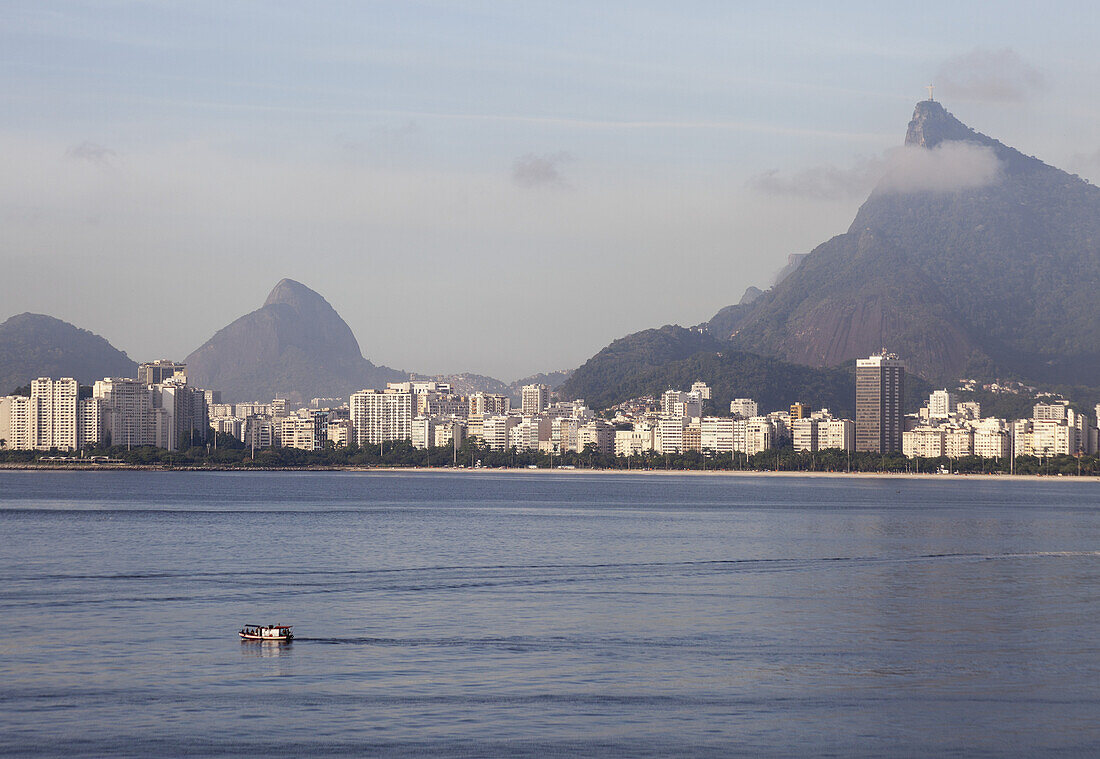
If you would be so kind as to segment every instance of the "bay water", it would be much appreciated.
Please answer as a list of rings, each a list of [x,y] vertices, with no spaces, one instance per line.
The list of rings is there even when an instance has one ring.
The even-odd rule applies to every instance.
[[[0,475],[0,755],[7,756],[800,756],[1011,756],[1100,754],[1100,484],[1059,479],[1021,481],[951,477],[917,479],[494,472],[274,472],[252,473],[2,471]],[[241,642],[235,633],[245,623],[293,624],[297,639],[288,645]]]

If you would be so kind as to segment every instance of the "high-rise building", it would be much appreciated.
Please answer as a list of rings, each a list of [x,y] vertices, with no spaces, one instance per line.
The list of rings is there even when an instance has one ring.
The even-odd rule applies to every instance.
[[[150,362],[139,364],[137,379],[147,385],[154,385],[164,383],[179,374],[186,382],[186,364],[178,363],[165,359]]]
[[[506,415],[510,409],[510,400],[508,396],[478,392],[470,396],[468,402],[469,406],[468,411],[469,417],[478,416],[485,418],[492,416]]]
[[[127,378],[106,378],[96,382],[93,389],[93,397],[102,399],[102,420],[104,435],[112,445],[137,446],[153,446],[163,443],[163,409],[154,408],[151,388],[140,380]]]
[[[701,400],[710,400],[712,397],[712,390],[704,381],[697,381],[691,385],[690,393]]]
[[[751,399],[745,398],[737,398],[730,402],[730,412],[732,416],[736,418],[747,419],[757,416],[759,412],[757,403]]]
[[[946,419],[956,412],[957,400],[955,394],[950,392],[946,389],[940,389],[932,392],[929,397],[928,404],[929,417],[932,419]]]
[[[788,420],[788,428],[793,430],[794,422],[798,420],[810,418],[812,409],[808,403],[796,402],[790,406]]]
[[[543,384],[530,384],[522,387],[521,396],[521,408],[523,416],[532,416],[540,413],[549,406],[549,402],[550,392],[549,387]]]
[[[856,360],[856,451],[887,454],[901,452],[904,427],[903,404],[905,371],[904,364],[896,355],[884,352],[865,359]]]
[[[155,444],[171,451],[177,450],[181,444],[188,446],[204,444],[209,423],[205,391],[188,387],[182,375],[175,375],[171,381],[151,386],[153,409],[163,410],[159,439]]]
[[[372,390],[363,390],[352,395],[350,401],[350,416],[357,445],[377,444],[384,441],[399,440],[411,440],[411,433],[413,398],[412,393],[393,388],[388,388],[384,391]]]
[[[101,444],[103,431],[102,410],[103,402],[101,398],[90,397],[80,399],[78,409],[78,443],[81,448]]]
[[[40,450],[49,450],[54,449],[68,451],[77,449],[79,444],[78,433],[78,410],[79,388],[77,381],[71,378],[53,380],[49,378],[39,378],[31,381],[30,412],[30,431],[31,447]]]

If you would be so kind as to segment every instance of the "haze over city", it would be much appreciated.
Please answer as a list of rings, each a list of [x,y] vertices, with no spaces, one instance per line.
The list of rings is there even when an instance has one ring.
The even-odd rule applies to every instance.
[[[0,82],[0,214],[6,231],[0,244],[0,320],[23,310],[49,314],[102,334],[137,360],[186,356],[219,328],[259,305],[276,280],[293,276],[324,295],[351,326],[367,358],[392,367],[425,372],[470,371],[508,378],[576,366],[612,339],[644,327],[704,322],[750,285],[766,287],[789,253],[803,253],[846,228],[859,204],[895,158],[914,102],[927,96],[925,85],[966,123],[1094,182],[1100,178],[1094,35],[1094,5],[1061,3],[1056,14],[1027,4],[927,3],[902,9],[864,3],[825,8],[805,2],[756,9],[701,2],[673,8],[652,4],[370,3],[309,12],[298,5],[15,2],[0,9],[0,37],[7,76]],[[984,170],[978,156],[966,181]]]

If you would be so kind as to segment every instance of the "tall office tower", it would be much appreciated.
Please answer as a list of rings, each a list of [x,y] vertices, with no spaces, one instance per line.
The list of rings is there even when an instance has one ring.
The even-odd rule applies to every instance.
[[[545,384],[532,384],[523,386],[521,397],[521,411],[524,416],[532,416],[540,413],[549,406],[550,389]]]
[[[38,378],[31,382],[30,417],[30,436],[33,447],[39,450],[55,449],[68,451],[75,450],[78,446],[78,405],[79,387],[76,379],[68,378],[54,380],[47,378]]]
[[[893,453],[902,451],[904,378],[905,374],[904,364],[896,355],[884,352],[867,358],[857,360],[856,377],[856,450],[862,452]]]
[[[390,388],[383,391],[373,390],[363,390],[352,395],[350,399],[350,417],[358,445],[375,444],[392,440],[411,440],[411,434],[413,399],[412,393]]]
[[[154,385],[163,383],[171,379],[178,374],[186,378],[186,364],[173,362],[166,359],[161,359],[156,361],[139,364],[138,379],[145,384]]]

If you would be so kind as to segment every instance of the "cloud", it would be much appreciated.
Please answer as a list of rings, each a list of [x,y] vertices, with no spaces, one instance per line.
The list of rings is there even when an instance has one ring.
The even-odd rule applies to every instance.
[[[1041,70],[1026,61],[1010,47],[997,50],[977,48],[970,52],[952,57],[944,61],[937,70],[934,83],[944,94],[962,99],[1002,102],[1018,102],[1026,100],[1046,89],[1046,79]]]
[[[876,191],[895,192],[949,192],[985,186],[998,181],[1001,175],[1000,162],[991,148],[973,143],[952,141],[942,143],[931,150],[914,146],[908,146],[893,150],[888,154],[887,169],[876,187]]]
[[[766,194],[794,196],[821,199],[856,197],[867,193],[881,177],[884,171],[884,160],[880,158],[862,158],[853,167],[839,167],[831,164],[808,168],[788,175],[781,175],[778,170],[771,170],[749,178],[749,187]]]
[[[85,161],[99,165],[107,165],[114,161],[117,157],[117,153],[111,149],[89,141],[85,141],[77,145],[69,148],[66,152],[66,156],[71,159]]]
[[[560,171],[560,165],[573,159],[569,153],[561,152],[542,156],[529,153],[517,158],[513,164],[511,174],[513,182],[517,185],[524,188],[541,188],[545,187],[564,188],[569,186]]]
[[[749,188],[768,194],[824,200],[833,199],[848,199],[865,195],[874,189],[884,192],[948,192],[991,184],[1000,177],[1000,162],[989,147],[963,142],[945,142],[931,150],[915,146],[893,148],[880,157],[858,159],[852,167],[823,165],[784,175],[773,169],[749,179]]]

